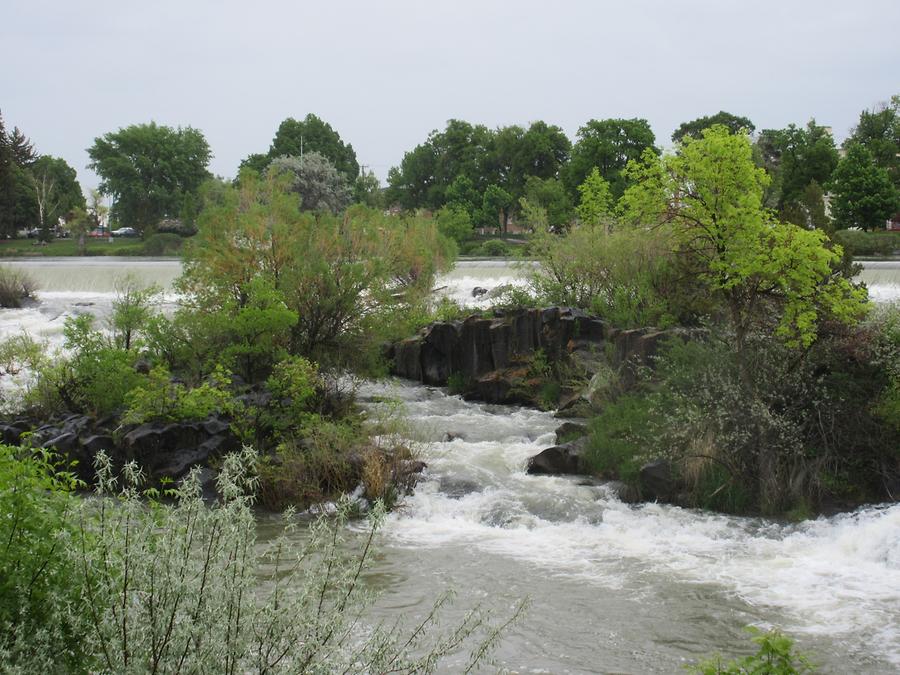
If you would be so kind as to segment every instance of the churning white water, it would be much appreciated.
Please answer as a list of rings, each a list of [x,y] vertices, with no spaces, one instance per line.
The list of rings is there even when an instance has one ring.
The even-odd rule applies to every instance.
[[[384,591],[374,612],[384,620],[420,616],[446,587],[456,588],[459,598],[447,619],[447,625],[478,601],[504,615],[525,595],[534,601],[523,622],[509,632],[497,653],[498,665],[519,672],[568,673],[603,672],[678,673],[686,663],[712,652],[747,652],[746,624],[780,626],[813,655],[824,673],[900,673],[900,506],[872,506],[853,513],[797,524],[710,514],[656,504],[631,506],[621,503],[604,485],[572,478],[529,476],[523,472],[527,458],[553,443],[558,420],[548,413],[464,402],[442,390],[396,381],[364,384],[359,391],[365,405],[377,409],[384,397],[399,399],[429,467],[413,495],[388,519],[371,582]],[[181,269],[177,261],[67,260],[58,267],[39,260],[19,263],[39,282],[39,302],[31,308],[0,311],[0,338],[23,330],[60,345],[64,318],[83,311],[104,317],[112,304],[116,279],[127,271],[168,288]],[[471,297],[474,286],[490,289],[521,281],[524,271],[501,262],[463,262],[438,282],[445,294],[468,304],[483,302]],[[900,300],[900,264],[867,264],[862,276],[877,300]]]
[[[469,403],[437,389],[397,382],[363,387],[362,395],[375,402],[386,396],[400,399],[426,445],[427,473],[401,511],[391,517],[386,532],[392,551],[408,549],[429,560],[429,575],[445,575],[466,589],[480,588],[486,596],[512,584],[536,596],[534,645],[506,644],[503,653],[507,667],[527,670],[536,664],[550,672],[616,668],[631,672],[672,672],[686,657],[718,649],[741,648],[740,624],[779,625],[818,654],[825,670],[836,672],[887,672],[900,667],[900,505],[867,508],[853,513],[796,525],[705,513],[657,504],[634,506],[623,504],[604,486],[573,478],[525,475],[526,459],[554,442],[553,430],[561,423],[549,413]],[[587,627],[599,635],[610,633],[635,636],[635,642],[605,644],[602,639],[579,645],[570,658],[548,655],[554,648]]]

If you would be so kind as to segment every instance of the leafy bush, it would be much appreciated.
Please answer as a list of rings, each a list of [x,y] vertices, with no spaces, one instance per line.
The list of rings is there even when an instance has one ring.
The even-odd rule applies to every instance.
[[[870,232],[859,230],[839,230],[832,235],[832,239],[841,245],[851,256],[891,256],[900,250],[900,234],[893,232]]]
[[[18,308],[22,306],[22,302],[27,299],[33,297],[36,288],[36,284],[28,275],[21,271],[7,266],[0,266],[0,308]]]
[[[141,377],[133,367],[135,356],[132,352],[112,346],[103,334],[93,329],[94,316],[86,314],[66,319],[64,326],[65,347],[73,352],[71,358],[39,374],[56,390],[61,400],[70,410],[105,414],[114,412],[123,405],[126,394],[141,382]]]
[[[795,651],[793,640],[776,630],[763,632],[754,627],[748,627],[748,631],[753,634],[752,641],[759,646],[755,654],[723,663],[722,656],[716,656],[690,668],[690,672],[700,675],[798,675],[815,672],[815,668],[806,656]]]
[[[626,395],[603,407],[601,413],[589,422],[589,441],[585,461],[592,472],[602,477],[620,480],[636,486],[640,467],[647,460],[646,435],[651,425],[654,413],[651,399],[642,395]]]
[[[108,320],[108,326],[113,337],[113,342],[117,347],[127,350],[131,349],[133,341],[137,334],[143,330],[151,315],[151,307],[155,299],[159,296],[161,290],[157,285],[144,286],[134,275],[127,275],[116,280],[116,297],[113,301],[111,314]]]
[[[636,484],[636,468],[647,459],[669,459],[683,484],[689,505],[735,512],[782,512],[798,508],[810,510],[828,499],[852,500],[878,499],[900,470],[897,453],[900,433],[877,417],[878,407],[871,405],[890,384],[889,376],[873,354],[874,338],[864,332],[849,331],[820,342],[807,353],[798,353],[762,335],[755,335],[744,353],[736,355],[728,337],[709,332],[705,340],[673,340],[659,353],[654,373],[646,373],[639,389],[603,407],[601,414],[591,423],[591,448],[587,459],[598,473],[616,476]]]
[[[79,572],[75,561],[66,554],[76,531],[69,492],[78,485],[70,473],[59,470],[52,455],[42,450],[33,451],[0,445],[0,547],[0,657],[5,669],[13,664],[20,664],[35,672],[51,672],[73,667],[80,662],[82,646],[79,636],[82,616],[68,609],[79,601]]]
[[[199,217],[199,230],[187,249],[180,289],[197,310],[212,315],[230,307],[242,307],[247,283],[260,276],[280,294],[288,310],[296,314],[297,320],[290,330],[290,353],[311,358],[328,366],[368,365],[376,361],[371,354],[380,351],[380,340],[393,324],[406,322],[405,314],[430,293],[435,273],[449,263],[451,242],[441,235],[434,220],[421,215],[394,216],[361,206],[350,207],[343,215],[300,212],[296,198],[273,176],[262,182],[247,173],[236,188],[226,188],[217,202],[209,205]]]
[[[492,257],[509,257],[512,253],[511,246],[502,240],[496,239],[484,241],[477,250],[477,253],[473,252],[474,255],[482,255]]]
[[[209,380],[191,389],[179,382],[173,381],[171,375],[165,366],[159,365],[152,369],[144,381],[125,394],[124,401],[127,409],[121,420],[122,425],[140,424],[150,421],[196,421],[208,418],[211,414],[229,411],[232,398],[226,387],[230,379],[230,373],[220,367]]]
[[[651,231],[626,229],[607,234],[603,228],[579,226],[562,235],[545,232],[536,234],[531,243],[532,250],[542,264],[532,272],[530,282],[532,291],[541,302],[583,308],[622,327],[630,327],[654,325],[664,327],[678,320],[689,323],[701,310],[691,292],[690,285],[681,280],[676,284],[675,262],[672,257],[666,232],[663,228]]]
[[[149,256],[163,256],[176,255],[180,253],[184,245],[184,238],[178,234],[170,232],[159,232],[147,238],[140,249],[140,255]]]

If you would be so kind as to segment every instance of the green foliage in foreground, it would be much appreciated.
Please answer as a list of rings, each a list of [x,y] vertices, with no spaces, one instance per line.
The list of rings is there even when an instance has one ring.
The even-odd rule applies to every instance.
[[[748,631],[752,633],[752,641],[759,646],[755,654],[725,662],[720,655],[713,657],[689,668],[694,675],[799,675],[815,672],[815,668],[806,656],[796,651],[793,640],[776,630],[764,632],[754,627],[748,627]]]
[[[211,506],[203,502],[198,471],[192,473],[160,503],[153,491],[141,491],[141,470],[129,463],[118,475],[106,456],[98,455],[96,496],[90,500],[71,494],[71,477],[55,473],[48,458],[0,445],[0,536],[6,545],[0,548],[0,655],[5,670],[21,673],[72,672],[146,673],[207,672],[235,673],[434,672],[446,656],[471,647],[470,663],[458,672],[469,672],[489,655],[502,630],[521,615],[521,606],[501,625],[491,625],[485,612],[475,608],[457,625],[438,633],[433,629],[446,596],[439,597],[432,610],[401,629],[397,624],[367,626],[363,618],[374,597],[363,582],[383,510],[376,506],[370,517],[368,532],[357,538],[345,527],[349,505],[343,502],[334,518],[321,517],[300,531],[301,522],[288,511],[276,537],[259,542],[253,511],[255,453],[249,450],[225,457],[217,481],[220,498]]]

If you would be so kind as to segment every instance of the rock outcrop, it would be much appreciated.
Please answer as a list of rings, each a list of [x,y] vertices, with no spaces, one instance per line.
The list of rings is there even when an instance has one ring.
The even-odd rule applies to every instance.
[[[72,415],[62,420],[38,427],[30,437],[32,446],[53,449],[75,463],[75,471],[83,480],[92,481],[95,456],[101,451],[106,452],[117,467],[132,460],[138,463],[151,481],[167,478],[177,479],[185,475],[192,466],[206,464],[212,459],[239,448],[239,443],[226,420],[215,415],[201,422],[151,422],[115,431],[106,426],[103,420],[96,420],[86,415]],[[5,442],[19,443],[22,425],[15,424],[2,427]]]
[[[550,365],[564,359],[589,376],[602,364],[614,369],[625,386],[634,383],[638,367],[650,365],[662,341],[674,335],[687,335],[683,330],[660,331],[654,328],[620,330],[575,308],[551,307],[542,309],[522,309],[499,313],[489,317],[475,314],[461,321],[434,323],[421,330],[419,334],[394,344],[386,351],[392,360],[394,374],[430,385],[444,386],[452,376],[465,384],[467,397],[488,402],[529,404],[535,400],[527,367],[539,350]],[[578,416],[578,403],[583,394],[579,391],[567,392],[566,407],[572,409],[571,416]]]

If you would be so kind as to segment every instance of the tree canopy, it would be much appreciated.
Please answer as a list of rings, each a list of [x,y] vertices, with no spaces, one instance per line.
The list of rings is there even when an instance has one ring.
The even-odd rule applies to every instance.
[[[360,172],[360,167],[352,145],[344,142],[338,132],[329,124],[314,114],[310,113],[300,120],[290,117],[280,123],[267,153],[251,154],[241,162],[240,169],[250,168],[261,174],[275,158],[288,156],[299,157],[308,153],[317,153],[328,160],[344,177],[349,185],[354,184]]]
[[[301,209],[312,211],[329,211],[336,214],[346,208],[352,202],[352,192],[344,175],[340,173],[328,159],[316,152],[310,152],[301,158],[294,156],[279,157],[271,162],[268,171],[276,175],[287,175],[289,179],[289,189],[299,195]]]
[[[867,230],[884,227],[885,221],[900,210],[900,191],[892,182],[887,169],[878,165],[870,151],[863,144],[855,143],[850,146],[845,157],[841,160],[834,172],[832,184],[832,189],[834,194],[832,208],[838,226],[842,228],[857,227]]]
[[[142,232],[154,228],[161,219],[180,215],[187,199],[192,199],[201,184],[209,175],[207,168],[211,155],[209,145],[201,132],[191,127],[175,128],[149,123],[126,127],[97,138],[88,150],[91,161],[89,165],[101,178],[100,191],[115,198],[111,216],[121,225],[133,227]]]
[[[745,134],[732,134],[725,126],[714,126],[703,131],[701,139],[686,137],[677,155],[659,158],[651,151],[646,151],[640,162],[631,163],[628,173],[633,183],[620,202],[627,222],[668,226],[680,259],[710,294],[721,301],[734,332],[736,349],[740,352],[753,325],[773,316],[776,333],[790,345],[807,346],[815,340],[820,322],[827,316],[850,323],[865,310],[866,294],[836,272],[841,259],[840,247],[829,248],[826,234],[775,220],[763,204],[763,192],[770,179],[764,170],[754,165],[750,140]]]
[[[862,110],[858,124],[844,145],[846,149],[855,144],[860,144],[868,150],[877,165],[887,170],[894,184],[900,187],[900,95],[894,95],[889,104],[883,104],[872,110]]]
[[[721,111],[713,115],[704,116],[691,121],[682,123],[671,137],[673,142],[679,142],[685,137],[701,138],[703,130],[716,125],[724,126],[734,133],[744,130],[752,134],[755,130],[755,126],[749,118],[735,115],[725,111]]]
[[[623,172],[629,161],[639,159],[647,149],[658,152],[654,146],[655,136],[647,120],[636,118],[632,119],[610,119],[600,120],[592,119],[579,129],[576,142],[572,149],[570,161],[563,174],[564,181],[571,195],[577,197],[577,189],[596,167],[603,178],[609,185],[614,199],[618,199],[627,187],[628,182]]]

